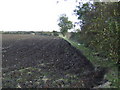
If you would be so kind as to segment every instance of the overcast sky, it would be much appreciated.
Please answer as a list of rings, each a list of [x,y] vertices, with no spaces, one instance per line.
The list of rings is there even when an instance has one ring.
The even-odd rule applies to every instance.
[[[73,10],[75,9],[76,5],[76,0],[67,0],[66,2],[63,0],[0,0],[0,31],[51,31],[55,30],[59,31],[58,23],[58,19],[60,15],[65,13],[69,18],[69,20],[73,21],[73,22],[77,21],[77,17],[74,15],[73,14]],[[86,1],[86,2],[90,0],[80,0],[83,2]],[[57,1],[60,1],[58,4]]]
[[[70,20],[74,21],[76,20],[75,18],[77,17],[73,16],[72,15],[73,11],[75,8],[75,4],[74,0],[71,0],[67,2],[62,1],[57,4],[56,0],[0,0],[0,31],[46,31],[59,30],[58,23],[58,19],[60,15],[61,14],[66,13],[69,18],[70,16]]]
[[[59,4],[58,2],[57,4],[57,0],[0,0],[0,31],[46,31],[59,30],[58,23],[58,19],[60,15],[61,14],[65,13],[69,18],[69,20],[74,21],[76,21],[77,20],[75,15],[73,15],[73,11],[75,8],[75,4],[76,6],[75,0],[68,0],[66,3],[64,0],[60,0]]]

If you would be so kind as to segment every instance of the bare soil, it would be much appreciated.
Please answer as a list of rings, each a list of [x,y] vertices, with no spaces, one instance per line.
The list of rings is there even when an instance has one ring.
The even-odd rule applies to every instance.
[[[105,71],[106,70],[102,69],[96,70],[94,66],[92,64],[79,50],[74,47],[69,43],[63,39],[58,37],[50,36],[27,35],[17,35],[10,34],[6,35],[2,35],[2,61],[3,81],[3,88],[8,88],[6,87],[15,88],[42,88],[61,87],[67,87],[71,88],[72,87],[76,88],[77,87],[82,88],[84,87],[91,88],[97,85],[101,84]]]

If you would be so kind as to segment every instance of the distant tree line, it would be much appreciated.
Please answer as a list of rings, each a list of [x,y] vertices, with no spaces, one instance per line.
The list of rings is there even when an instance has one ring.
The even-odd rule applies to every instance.
[[[34,31],[3,31],[2,34],[29,34],[34,33]]]
[[[5,34],[29,34],[38,35],[51,36],[59,36],[59,34],[60,32],[54,30],[50,32],[40,31],[35,32],[37,31],[3,31],[0,33]]]

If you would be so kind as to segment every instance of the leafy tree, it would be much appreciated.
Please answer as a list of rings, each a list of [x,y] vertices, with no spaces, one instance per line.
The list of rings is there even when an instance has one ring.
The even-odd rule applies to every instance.
[[[58,26],[59,24],[60,29],[60,33],[61,32],[64,37],[65,35],[65,34],[69,31],[67,30],[72,29],[73,25],[71,21],[69,21],[67,16],[64,14],[60,16]]]
[[[107,2],[94,2],[93,4],[89,3],[86,3],[82,5],[77,6],[76,10],[74,11],[78,17],[78,18],[80,21],[81,31],[79,41],[99,53],[102,57],[106,57],[111,61],[115,63],[117,63],[118,51],[118,34],[120,26],[119,20],[120,22],[119,15],[120,15],[119,10],[119,4],[120,2],[111,2],[113,3]]]

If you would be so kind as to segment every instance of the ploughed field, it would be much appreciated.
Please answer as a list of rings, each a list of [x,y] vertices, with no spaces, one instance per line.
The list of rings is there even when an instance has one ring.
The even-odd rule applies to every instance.
[[[61,87],[67,87],[71,88],[72,86],[73,88],[80,87],[78,88],[89,87],[87,88],[93,87],[102,83],[103,78],[104,74],[104,69],[96,69],[83,54],[69,43],[63,39],[58,37],[50,36],[29,35],[28,35],[3,34],[2,37],[2,82],[3,88],[8,88],[6,87],[15,88],[51,88],[56,87],[54,88]]]

